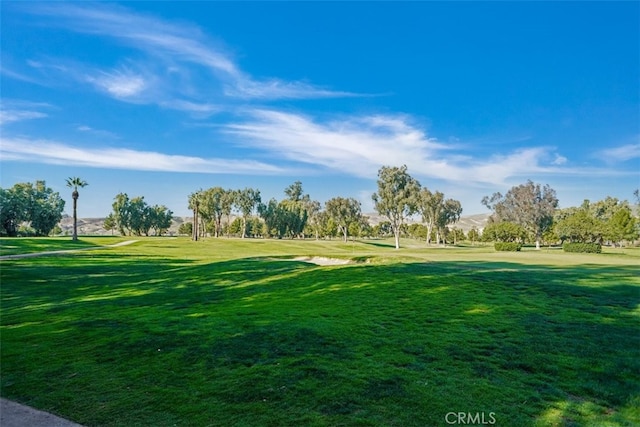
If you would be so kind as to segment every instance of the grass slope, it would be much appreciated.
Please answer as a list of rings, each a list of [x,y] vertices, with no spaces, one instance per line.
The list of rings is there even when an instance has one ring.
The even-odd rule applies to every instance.
[[[493,413],[498,426],[631,426],[640,423],[639,251],[628,250],[596,255],[579,255],[548,251],[496,254],[491,248],[412,248],[393,251],[386,242],[350,243],[329,242],[156,239],[145,239],[131,246],[65,255],[1,262],[1,395],[93,426],[178,425],[297,426],[441,426],[448,412]],[[354,259],[369,262],[327,267],[292,261],[286,258],[312,255]]]

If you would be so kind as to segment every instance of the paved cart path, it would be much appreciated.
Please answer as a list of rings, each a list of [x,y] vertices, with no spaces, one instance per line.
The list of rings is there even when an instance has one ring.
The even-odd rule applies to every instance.
[[[6,260],[27,258],[43,256],[52,255],[64,254],[69,253],[73,253],[81,251],[95,250],[129,245],[139,241],[137,240],[129,240],[110,245],[89,247],[85,248],[51,251],[37,252],[31,253],[19,254],[0,256],[0,260]]]
[[[82,427],[81,425],[46,412],[41,411],[0,397],[0,426],[5,427]]]

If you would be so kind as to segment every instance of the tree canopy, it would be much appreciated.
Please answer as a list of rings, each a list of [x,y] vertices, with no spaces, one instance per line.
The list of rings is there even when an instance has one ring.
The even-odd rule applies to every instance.
[[[418,202],[417,197],[420,187],[419,182],[412,177],[407,171],[406,165],[399,167],[395,167],[383,166],[378,172],[378,191],[372,195],[376,211],[388,219],[392,227],[395,239],[395,248],[399,249],[399,239],[401,230],[401,226],[405,223],[406,218],[416,212]]]
[[[527,183],[512,187],[504,196],[498,192],[489,197],[484,197],[481,203],[494,212],[490,220],[494,222],[509,221],[521,225],[534,236],[536,243],[536,248],[540,249],[540,243],[543,233],[552,225],[554,213],[558,205],[558,201],[555,190],[547,185],[543,187],[529,180]]]
[[[360,221],[362,216],[361,211],[361,203],[353,198],[334,197],[325,203],[325,208],[329,217],[333,219],[335,223],[343,234],[343,238],[345,242],[347,241],[350,227],[354,224],[358,224]]]
[[[32,233],[38,236],[47,236],[61,220],[65,202],[58,193],[47,187],[45,181],[37,181],[33,183],[19,183],[8,189],[0,189],[0,235],[14,237],[18,235],[21,226],[24,226],[27,233]]]

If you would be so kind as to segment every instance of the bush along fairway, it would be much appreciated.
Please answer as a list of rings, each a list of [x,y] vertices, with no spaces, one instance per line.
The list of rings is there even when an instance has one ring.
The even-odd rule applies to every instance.
[[[129,246],[59,256],[1,261],[1,320],[2,396],[51,412],[88,426],[212,426],[447,426],[451,421],[502,426],[632,426],[640,424],[639,250],[585,254],[541,251],[497,252],[491,247],[432,249],[419,247],[395,251],[384,242],[356,243],[211,239],[195,242],[184,239],[149,238]],[[313,256],[357,260],[351,264],[320,266],[293,259]]]

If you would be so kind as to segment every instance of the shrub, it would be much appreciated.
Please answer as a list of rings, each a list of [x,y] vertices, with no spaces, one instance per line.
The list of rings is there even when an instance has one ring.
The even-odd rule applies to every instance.
[[[591,253],[602,253],[602,246],[598,243],[563,243],[563,251],[566,252]]]
[[[494,242],[494,247],[496,251],[520,251],[522,246],[520,243],[514,242]]]

